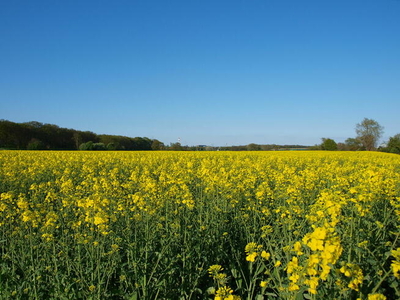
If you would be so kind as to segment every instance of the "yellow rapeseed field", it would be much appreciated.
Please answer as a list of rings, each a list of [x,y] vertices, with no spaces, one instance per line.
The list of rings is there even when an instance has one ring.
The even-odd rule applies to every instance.
[[[400,156],[373,152],[325,152],[321,151],[275,152],[124,152],[0,151],[0,299],[217,299],[400,299]]]

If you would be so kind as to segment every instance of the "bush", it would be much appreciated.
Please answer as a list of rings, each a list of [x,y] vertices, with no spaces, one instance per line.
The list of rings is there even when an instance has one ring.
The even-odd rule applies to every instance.
[[[28,144],[27,146],[27,150],[44,150],[45,148],[45,146],[43,142],[37,139],[32,139]]]
[[[93,150],[93,143],[92,141],[88,141],[90,142],[83,143],[79,146],[79,150]]]
[[[106,147],[104,143],[94,143],[93,145],[93,149],[91,150],[106,150]]]

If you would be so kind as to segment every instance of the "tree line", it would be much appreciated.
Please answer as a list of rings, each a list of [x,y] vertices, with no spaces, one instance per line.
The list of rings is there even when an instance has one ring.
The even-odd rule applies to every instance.
[[[53,124],[45,124],[35,121],[23,123],[17,123],[6,120],[0,120],[0,149],[39,150],[160,150],[164,149],[164,144],[156,139],[150,139],[146,137],[135,137],[133,138],[124,136],[100,134],[96,134],[90,131],[81,131],[73,129],[63,128]]]
[[[322,143],[313,146],[293,145],[283,145],[269,144],[265,145],[252,143],[247,145],[237,146],[217,147],[218,150],[243,151],[249,151],[294,150],[313,150],[344,151],[379,151],[400,154],[400,134],[397,134],[382,143],[383,144],[378,145],[379,139],[382,137],[384,128],[376,120],[365,118],[359,123],[355,127],[356,136],[348,138],[342,143],[338,143],[330,138],[322,138]]]
[[[23,123],[17,123],[6,120],[0,120],[0,149],[55,150],[164,150],[187,151],[213,151],[217,150],[228,151],[252,151],[291,150],[328,150],[333,151],[337,150],[346,151],[372,151],[376,150],[381,151],[400,154],[400,134],[396,134],[387,141],[378,146],[378,142],[383,133],[383,128],[376,120],[365,118],[362,122],[358,123],[355,128],[356,136],[346,139],[344,143],[338,143],[330,138],[322,138],[322,143],[314,146],[292,145],[281,145],[271,144],[263,145],[252,143],[247,145],[218,147],[204,145],[190,146],[183,146],[179,142],[166,145],[158,140],[145,137],[131,137],[115,135],[97,134],[90,131],[79,131],[74,129],[62,128],[53,124],[45,124],[35,121]]]
[[[397,134],[389,138],[389,140],[384,142],[380,145],[377,144],[379,140],[383,134],[384,128],[376,121],[372,119],[364,118],[362,122],[358,123],[355,128],[356,133],[356,137],[346,139],[344,143],[336,143],[333,139],[329,138],[322,138],[322,143],[314,146],[309,149],[316,150],[328,150],[333,151],[337,150],[346,151],[374,151],[378,150],[379,151],[400,154],[400,134]]]
[[[247,145],[237,146],[217,147],[218,150],[243,151],[260,151],[293,150],[317,150],[340,151],[379,151],[400,154],[400,134],[395,135],[388,140],[379,145],[378,144],[380,138],[382,137],[384,128],[376,120],[365,118],[359,123],[355,127],[356,136],[348,138],[342,143],[338,143],[330,138],[322,138],[322,143],[313,146],[293,145],[283,145],[269,144],[265,145],[252,143]]]

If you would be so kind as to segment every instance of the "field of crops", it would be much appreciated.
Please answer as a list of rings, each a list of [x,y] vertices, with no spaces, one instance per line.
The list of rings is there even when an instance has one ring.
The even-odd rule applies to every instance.
[[[0,299],[280,299],[400,299],[400,155],[366,152],[70,152],[0,151]]]

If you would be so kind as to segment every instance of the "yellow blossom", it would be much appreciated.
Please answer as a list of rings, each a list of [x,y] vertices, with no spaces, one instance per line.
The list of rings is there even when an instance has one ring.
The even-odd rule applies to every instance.
[[[375,293],[377,294],[369,294],[368,296],[368,300],[385,300],[387,299],[386,296],[385,296],[381,294]]]
[[[265,251],[262,251],[261,253],[261,257],[267,260],[270,258],[271,254]]]
[[[267,286],[268,282],[266,281],[261,281],[260,283],[260,287],[265,288]]]
[[[250,262],[254,262],[256,258],[258,255],[258,253],[257,252],[253,252],[251,253],[246,256],[246,260]]]

